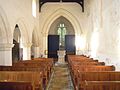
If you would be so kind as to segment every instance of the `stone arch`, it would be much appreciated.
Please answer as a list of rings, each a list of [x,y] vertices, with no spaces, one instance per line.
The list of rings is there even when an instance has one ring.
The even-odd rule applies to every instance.
[[[25,18],[20,18],[22,19],[18,19],[15,25],[17,24],[19,27],[21,34],[22,43],[21,41],[22,44],[26,44],[30,43],[30,39],[28,33],[27,25],[25,24],[27,24],[24,19]]]
[[[19,19],[17,19],[16,23],[15,23],[15,26],[17,24],[19,27],[21,33],[20,48],[21,48],[21,52],[23,52],[21,53],[21,56],[23,60],[30,60],[31,58],[30,59],[31,51],[30,51],[31,45],[33,44],[31,43],[31,39],[30,39],[31,34],[28,33],[28,27],[27,26],[30,26],[26,23],[25,18],[19,18]],[[22,53],[24,53],[22,54]]]
[[[20,41],[21,37],[21,33],[18,25],[16,23],[15,28],[13,34],[13,41],[14,47],[12,49],[12,62],[16,62],[20,60],[22,60],[22,56],[20,55],[22,55],[20,51],[21,51],[20,47],[21,39]]]
[[[10,37],[13,37],[11,36],[10,36],[11,34],[12,36],[10,27],[6,14],[2,8],[0,6],[0,25],[1,23],[0,28],[0,43],[11,43],[11,41]]]
[[[16,24],[13,34],[13,40],[14,40],[19,43],[20,41],[21,33],[18,25]]]
[[[47,43],[47,39],[50,28],[52,24],[57,18],[61,17],[61,16],[66,18],[72,25],[74,29],[75,35],[76,36],[83,34],[82,33],[81,25],[80,24],[76,17],[70,12],[68,10],[61,8],[60,8],[55,11],[50,15],[49,14],[49,18],[48,16],[43,24],[43,27],[41,27],[43,32],[42,31],[44,42],[43,40],[42,52],[46,51],[48,48]]]
[[[52,35],[56,34],[57,36],[57,32],[58,26],[61,24],[59,23],[64,23],[66,28],[67,28],[66,35],[75,35],[75,31],[70,21],[65,18],[66,17],[61,16],[57,18],[52,24],[50,28],[48,33],[49,35],[54,34]]]
[[[74,15],[68,11],[64,9],[61,8],[57,10],[50,15],[46,20],[44,26],[43,24],[43,29],[41,29],[45,32],[42,32],[46,35],[48,35],[49,29],[52,23],[58,18],[62,16],[66,18],[66,19],[70,21],[74,28],[75,32],[75,34],[81,34],[82,32],[81,27],[78,21]]]

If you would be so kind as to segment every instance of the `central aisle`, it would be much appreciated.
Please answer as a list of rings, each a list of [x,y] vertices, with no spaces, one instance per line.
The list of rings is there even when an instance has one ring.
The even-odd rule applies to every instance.
[[[47,90],[74,90],[72,82],[69,71],[68,66],[69,65],[66,64],[62,65],[58,65],[54,66],[54,69],[53,74],[49,83]]]

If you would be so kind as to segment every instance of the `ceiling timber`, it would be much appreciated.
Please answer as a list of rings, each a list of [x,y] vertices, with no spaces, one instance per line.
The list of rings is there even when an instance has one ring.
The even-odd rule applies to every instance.
[[[48,2],[75,2],[79,4],[82,8],[82,12],[84,12],[84,0],[39,0],[39,11],[41,11],[41,9],[42,5]]]

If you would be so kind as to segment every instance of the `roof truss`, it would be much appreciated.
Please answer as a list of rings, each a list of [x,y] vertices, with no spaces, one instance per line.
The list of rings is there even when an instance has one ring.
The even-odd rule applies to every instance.
[[[75,2],[79,4],[82,8],[82,12],[84,12],[84,0],[39,0],[39,11],[41,11],[41,9],[42,5],[48,2]]]

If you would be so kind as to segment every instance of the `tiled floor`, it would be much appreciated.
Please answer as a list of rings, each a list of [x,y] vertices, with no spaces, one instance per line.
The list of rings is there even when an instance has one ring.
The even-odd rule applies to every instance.
[[[63,65],[58,64],[57,66],[54,66],[54,71],[48,86],[47,89],[48,90],[74,90],[70,75],[68,68],[67,63]]]

